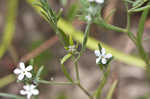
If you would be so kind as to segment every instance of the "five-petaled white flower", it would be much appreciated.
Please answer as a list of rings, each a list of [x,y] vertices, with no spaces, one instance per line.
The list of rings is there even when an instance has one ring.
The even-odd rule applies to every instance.
[[[20,68],[15,69],[14,72],[17,76],[18,74],[18,80],[23,80],[23,79],[26,75],[27,78],[31,78],[32,76],[33,75],[29,72],[33,69],[32,65],[30,65],[26,67],[25,68],[25,64],[22,62],[20,62],[19,65]]]
[[[27,97],[27,99],[30,99],[32,95],[38,95],[39,94],[39,90],[34,88],[36,88],[36,86],[32,84],[31,85],[27,85],[23,86],[24,90],[20,90],[20,94],[22,95],[26,95]]]
[[[87,0],[90,2],[94,2],[94,1],[99,4],[105,3],[104,2],[104,0]]]
[[[76,46],[74,45],[70,45],[68,48],[69,53],[70,52],[72,52],[76,51]]]
[[[102,64],[106,64],[108,59],[110,59],[112,56],[112,54],[108,53],[107,55],[106,52],[105,48],[102,48],[101,51],[97,50],[95,50],[95,55],[99,58],[96,58],[96,64],[99,64],[100,61]]]

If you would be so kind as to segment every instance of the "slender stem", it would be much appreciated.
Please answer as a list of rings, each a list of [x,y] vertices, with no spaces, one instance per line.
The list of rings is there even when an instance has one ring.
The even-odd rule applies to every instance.
[[[102,27],[106,29],[111,30],[118,32],[124,32],[125,34],[126,30],[126,29],[121,28],[110,24],[108,24],[101,18],[97,20],[94,20],[94,24],[95,23]]]
[[[88,99],[93,99],[93,97],[84,87],[80,84],[78,84],[78,87],[90,98]]]
[[[75,65],[76,77],[77,81],[80,83],[80,79],[79,72],[78,64],[75,58],[75,56],[73,56],[74,63]]]
[[[106,71],[103,71],[103,76],[98,88],[97,87],[96,95],[96,99],[101,99],[101,97],[102,89],[103,89],[105,84],[106,84],[108,77],[108,76],[110,72],[110,67],[109,65]]]
[[[127,12],[138,12],[143,11],[150,8],[150,5],[149,5],[135,9],[131,9]]]
[[[131,25],[131,16],[130,18],[131,14],[132,13],[127,12],[127,23],[126,30],[128,31],[126,31],[130,39],[135,43],[136,43],[136,38],[132,32],[130,31]],[[125,3],[127,11],[128,11],[129,7],[128,9],[128,5],[129,4]]]
[[[89,32],[91,24],[91,22],[88,22],[84,33],[84,36],[82,44],[82,48],[80,52],[80,57],[82,55],[85,50],[87,41],[88,40]]]
[[[69,82],[60,82],[48,81],[43,80],[39,80],[36,82],[44,84],[57,85],[76,85],[78,83],[73,82],[75,83]]]
[[[143,12],[141,17],[140,20],[138,28],[137,39],[137,47],[139,51],[139,53],[142,59],[143,58],[144,59],[147,65],[148,68],[150,64],[149,62],[149,58],[147,54],[144,49],[143,45],[142,44],[142,40],[144,29],[144,25],[148,15],[149,11],[149,9],[145,9]],[[149,3],[146,5],[150,5],[150,1]]]

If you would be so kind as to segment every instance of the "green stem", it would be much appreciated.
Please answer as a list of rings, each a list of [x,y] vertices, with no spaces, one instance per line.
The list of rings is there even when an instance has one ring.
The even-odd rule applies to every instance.
[[[147,9],[150,9],[150,5],[149,5],[135,9],[131,9],[128,11],[129,13],[134,12],[138,12],[143,11]]]
[[[79,73],[78,62],[77,64],[78,60],[77,62],[75,56],[73,56],[74,63],[75,65],[76,77],[77,80],[80,84],[80,78]]]
[[[144,25],[146,21],[149,11],[149,9],[145,9],[143,12],[139,22],[138,30],[137,37],[137,43],[136,41],[137,45],[138,51],[141,57],[145,62],[147,64],[146,68],[147,66],[147,71],[150,77],[150,64],[148,54],[146,53],[142,44],[142,40],[144,29]],[[149,3],[146,4],[149,5],[150,5],[150,1]]]
[[[108,77],[108,76],[110,72],[110,67],[109,65],[106,71],[104,71],[102,79],[98,88],[97,87],[96,95],[96,99],[101,99],[102,89],[103,89],[105,84],[106,84]]]
[[[39,80],[36,82],[43,84],[58,85],[76,85],[78,83],[72,82],[59,82],[49,81],[43,80]]]
[[[85,51],[86,45],[88,39],[90,27],[91,26],[91,22],[88,22],[84,33],[84,36],[82,44],[82,48],[80,52],[80,56],[82,56],[83,52]]]
[[[126,31],[128,35],[128,36],[136,45],[136,38],[132,32],[130,31],[131,25],[131,16],[130,18],[131,14],[132,13],[127,12],[127,23],[126,30],[128,31]],[[127,11],[128,11],[129,7],[128,9],[128,5],[129,4],[125,3]]]
[[[80,84],[78,84],[78,87],[90,98],[88,99],[93,99],[93,97],[84,87]]]
[[[100,18],[101,19],[95,20],[94,19],[94,23],[97,24],[102,27],[106,29],[111,30],[118,32],[122,32],[126,33],[126,29],[121,28],[110,24],[107,24],[104,20]]]
[[[141,17],[140,20],[138,28],[137,39],[137,44],[138,48],[141,58],[143,58],[146,62],[148,66],[149,64],[149,59],[147,53],[146,53],[142,44],[142,40],[144,29],[144,25],[146,21],[149,11],[149,9],[145,9],[147,10],[143,10],[145,11],[143,12]],[[150,5],[150,1],[149,3],[146,5]]]

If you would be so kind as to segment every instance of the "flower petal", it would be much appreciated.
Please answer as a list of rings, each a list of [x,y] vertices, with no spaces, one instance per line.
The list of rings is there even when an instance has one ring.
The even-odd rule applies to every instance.
[[[101,58],[101,57],[97,58],[96,59],[96,64],[98,64]]]
[[[32,64],[31,66],[30,64],[27,68],[26,66],[26,71],[31,71],[33,68]]]
[[[100,4],[104,3],[104,0],[95,0],[97,4],[98,3]]]
[[[19,65],[22,70],[26,69],[25,68],[25,64],[22,62],[20,62]]]
[[[30,90],[30,85],[26,85],[22,87],[25,89],[26,90]]]
[[[20,90],[20,94],[22,95],[26,95],[28,93],[26,91],[22,90]]]
[[[21,72],[21,70],[20,69],[16,69],[12,72],[14,72],[14,74],[20,74]]]
[[[112,57],[112,54],[108,53],[109,54],[105,55],[105,59],[106,57],[108,59]]]
[[[33,89],[32,92],[33,95],[38,95],[39,94],[39,90],[35,89]]]
[[[27,95],[27,99],[30,99],[32,95],[32,93],[28,93]]]
[[[102,58],[101,62],[103,63],[101,64],[106,64],[107,62],[108,61],[104,58]]]
[[[101,50],[101,54],[104,55],[105,55],[106,51],[105,48],[102,48]]]
[[[100,56],[100,51],[98,50],[93,51],[95,52],[95,54],[97,57]]]
[[[32,76],[33,75],[29,72],[26,72],[25,74],[27,78],[31,78]]]
[[[30,89],[35,89],[36,87],[36,86],[32,84],[31,86],[30,84]]]
[[[18,77],[18,80],[23,80],[24,76],[24,74],[20,74]]]

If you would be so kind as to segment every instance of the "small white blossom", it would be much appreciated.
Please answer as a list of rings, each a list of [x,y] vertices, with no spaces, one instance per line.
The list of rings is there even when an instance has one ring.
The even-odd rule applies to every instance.
[[[90,2],[94,2],[94,1],[99,4],[105,3],[104,2],[104,0],[87,0]]]
[[[76,46],[74,45],[72,45],[67,48],[69,48],[68,51],[70,52],[72,52],[76,51]]]
[[[88,16],[85,16],[85,18],[88,22],[92,20],[91,16],[90,15],[86,15]]]
[[[104,0],[95,0],[96,3],[100,4],[104,3]]]
[[[26,75],[27,78],[31,78],[32,76],[33,75],[29,72],[33,69],[32,65],[30,65],[25,68],[25,64],[22,62],[20,62],[19,65],[20,68],[16,68],[14,71],[15,74],[18,75],[18,80],[23,80],[23,79]]]
[[[102,64],[106,64],[108,59],[110,59],[112,56],[112,54],[108,53],[107,55],[106,52],[105,48],[102,48],[101,51],[97,50],[95,50],[95,55],[99,58],[96,58],[96,64],[99,64],[100,61]]]
[[[20,90],[20,94],[22,95],[26,95],[27,97],[27,99],[30,99],[32,95],[38,95],[39,94],[39,90],[34,88],[36,88],[36,86],[32,84],[31,85],[27,85],[23,86],[24,90]]]

